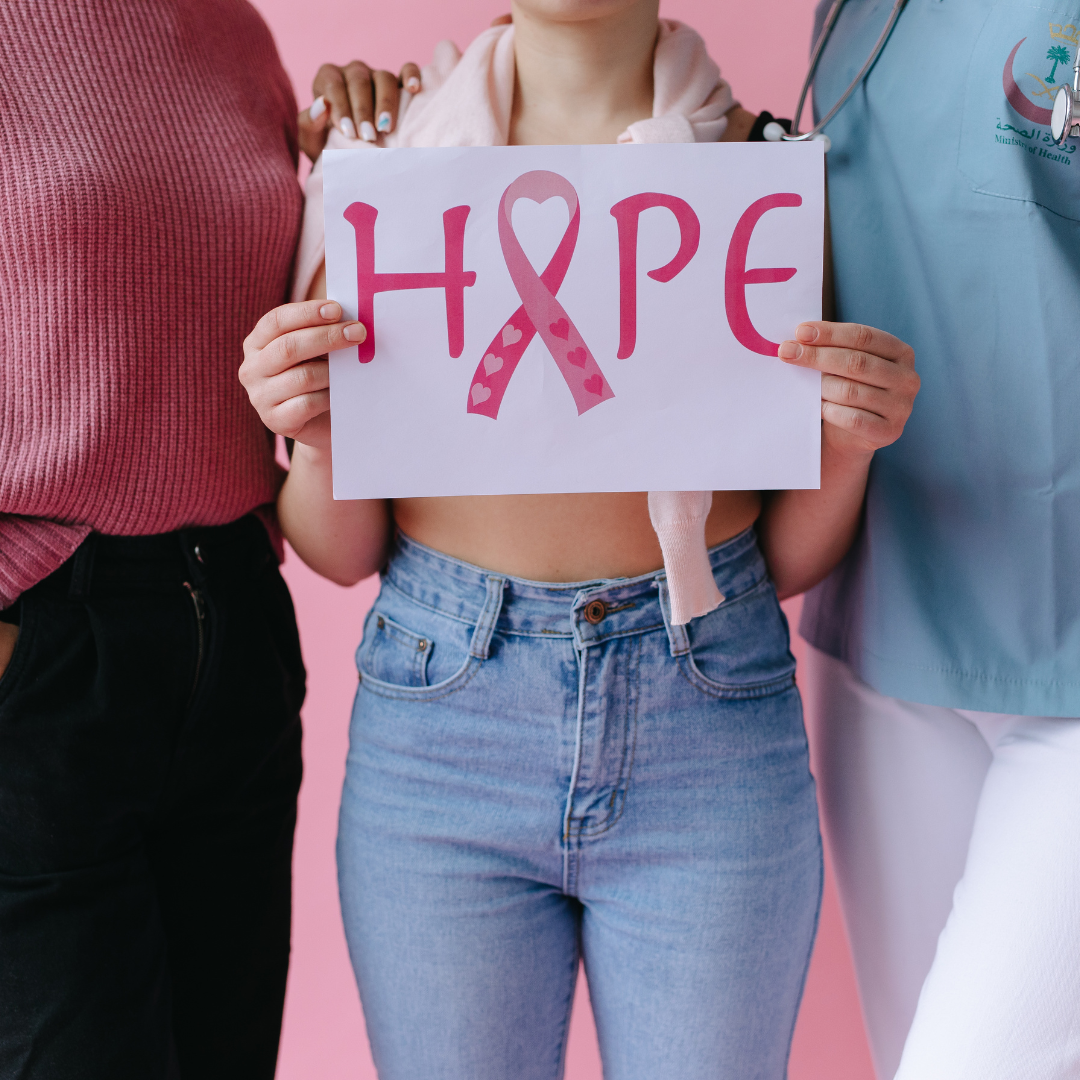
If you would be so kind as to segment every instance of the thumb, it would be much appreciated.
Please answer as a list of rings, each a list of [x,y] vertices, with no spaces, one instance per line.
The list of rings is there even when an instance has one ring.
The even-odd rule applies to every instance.
[[[313,163],[319,157],[324,147],[328,134],[328,121],[331,113],[324,100],[321,96],[314,101],[310,107],[298,114],[298,134],[300,147]]]

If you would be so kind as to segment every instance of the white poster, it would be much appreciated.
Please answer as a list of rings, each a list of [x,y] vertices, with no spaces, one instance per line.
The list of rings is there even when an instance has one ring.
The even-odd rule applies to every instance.
[[[334,497],[351,498],[600,491],[814,488],[819,485],[820,375],[777,360],[776,347],[803,320],[820,318],[824,201],[822,144],[690,144],[357,150],[332,150],[324,154],[327,294],[368,327],[367,342],[330,355]]]

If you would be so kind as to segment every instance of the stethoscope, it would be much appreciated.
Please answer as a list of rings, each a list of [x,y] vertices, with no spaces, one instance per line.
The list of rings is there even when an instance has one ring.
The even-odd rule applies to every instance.
[[[791,128],[791,134],[786,133],[780,125],[774,122],[765,126],[762,135],[765,140],[797,142],[813,140],[825,142],[826,152],[832,144],[822,130],[833,119],[864,80],[883,50],[907,0],[895,0],[888,20],[865,63],[848,87],[821,121],[806,133],[799,133],[799,124],[806,98],[814,79],[820,59],[846,0],[834,0],[813,51],[807,73],[803,82]]]
[[[791,134],[786,133],[779,123],[766,124],[762,134],[766,141],[824,141],[826,152],[832,144],[822,130],[833,119],[864,80],[883,50],[907,0],[895,0],[888,20],[866,62],[847,88],[822,120],[806,133],[799,133],[799,123],[807,95],[813,82],[820,59],[844,4],[846,0],[834,0],[812,54],[808,71],[803,83],[791,128]],[[1080,49],[1078,49],[1072,87],[1061,86],[1055,99],[1050,124],[1052,137],[1062,146],[1069,136],[1080,136]]]
[[[1053,106],[1050,125],[1052,138],[1063,147],[1066,138],[1080,136],[1080,82],[1080,48],[1078,48],[1076,60],[1074,64],[1073,83],[1071,88],[1065,85],[1059,87]]]

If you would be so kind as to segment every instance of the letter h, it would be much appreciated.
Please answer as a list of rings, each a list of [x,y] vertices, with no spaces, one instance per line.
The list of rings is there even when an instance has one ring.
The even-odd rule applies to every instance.
[[[377,208],[358,201],[346,209],[343,216],[354,228],[356,239],[357,287],[357,316],[367,329],[367,339],[357,347],[359,363],[369,363],[375,356],[374,295],[379,292],[417,289],[440,288],[445,291],[448,341],[450,356],[456,358],[461,355],[464,345],[464,288],[475,284],[477,273],[463,270],[464,229],[470,210],[469,206],[453,207],[443,213],[445,259],[443,272],[419,273],[375,273],[375,224],[378,214]]]

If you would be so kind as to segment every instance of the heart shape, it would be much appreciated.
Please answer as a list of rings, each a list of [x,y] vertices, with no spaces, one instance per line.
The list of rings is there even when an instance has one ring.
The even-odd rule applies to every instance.
[[[584,347],[579,346],[567,353],[567,361],[574,366],[581,368],[585,367],[587,360],[587,353]]]
[[[563,340],[568,339],[569,329],[569,324],[566,318],[561,318],[549,325],[550,332],[555,336]]]
[[[589,392],[598,396],[602,395],[604,388],[603,378],[598,373],[584,380],[584,388]]]
[[[503,365],[503,358],[491,353],[487,353],[483,359],[484,372],[489,376],[501,369]]]
[[[484,386],[480,383],[475,383],[471,389],[471,397],[474,405],[478,405],[488,400],[492,393],[491,389]]]
[[[504,346],[515,344],[522,338],[522,331],[516,328],[511,324],[507,324],[502,331],[502,342]]]

